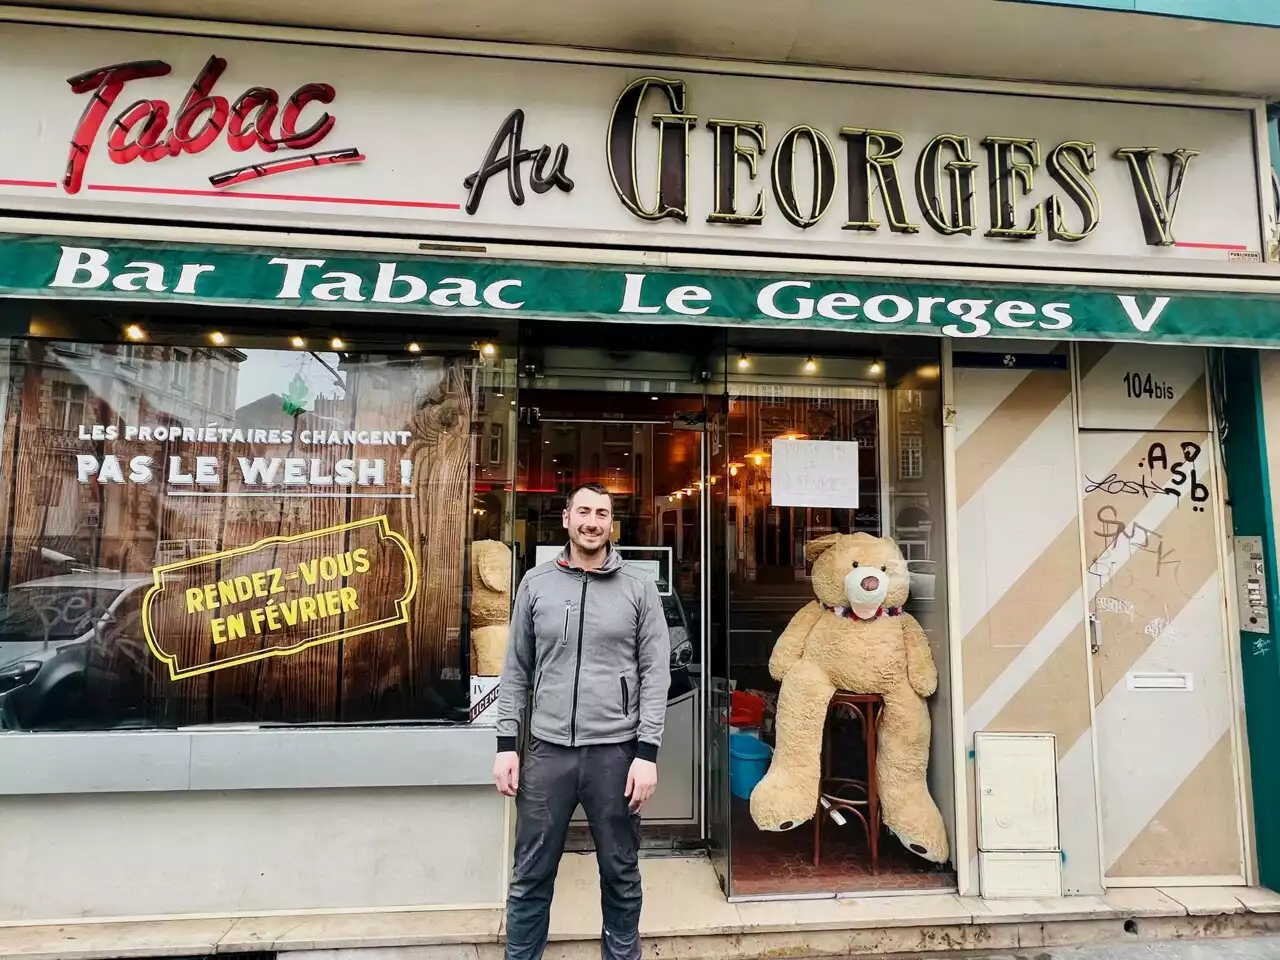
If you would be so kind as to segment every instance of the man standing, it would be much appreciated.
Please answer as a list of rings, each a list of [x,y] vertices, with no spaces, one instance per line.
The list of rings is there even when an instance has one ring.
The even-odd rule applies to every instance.
[[[603,960],[640,960],[639,921],[642,899],[638,859],[640,810],[658,785],[656,759],[664,725],[669,677],[669,637],[656,583],[628,566],[609,542],[612,525],[612,499],[603,485],[588,482],[571,492],[562,517],[570,542],[557,558],[527,572],[517,591],[499,695],[494,779],[501,794],[516,797],[515,858],[507,910],[507,960],[539,960],[546,946],[553,888],[572,813],[581,802],[594,838],[601,882]],[[531,721],[523,765],[517,750],[518,732],[531,697]]]

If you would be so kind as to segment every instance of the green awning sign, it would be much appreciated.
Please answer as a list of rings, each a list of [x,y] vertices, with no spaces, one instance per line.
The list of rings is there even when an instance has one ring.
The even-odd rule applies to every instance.
[[[1280,346],[1280,295],[1211,293],[1047,285],[979,283],[826,275],[615,266],[126,241],[107,241],[11,235],[0,237],[0,296],[148,302],[178,302],[216,306],[323,309],[445,316],[500,316],[757,326],[967,338],[998,337],[1060,340],[1107,340],[1214,345]]]

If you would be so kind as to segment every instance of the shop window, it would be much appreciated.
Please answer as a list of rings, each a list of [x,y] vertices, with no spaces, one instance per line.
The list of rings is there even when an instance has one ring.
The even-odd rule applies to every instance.
[[[175,349],[172,354],[171,379],[171,386],[180,391],[185,391],[189,385],[191,373],[191,354],[184,350]]]
[[[725,361],[728,408],[718,440],[711,530],[724,532],[723,569],[713,567],[711,580],[727,583],[725,645],[711,648],[710,689],[730,689],[728,731],[715,710],[710,714],[715,748],[733,757],[769,754],[751,746],[756,739],[777,747],[780,684],[774,655],[785,632],[805,623],[815,606],[814,563],[808,547],[832,535],[861,533],[893,539],[903,560],[897,561],[886,544],[858,548],[884,551],[898,601],[923,629],[939,676],[938,689],[926,702],[932,722],[926,785],[950,832],[955,813],[944,545],[941,393],[935,344],[883,344],[884,355],[839,356],[770,354],[746,349],[753,362],[748,370],[732,363],[744,347],[731,342]],[[918,856],[885,831],[873,866],[867,837],[854,813],[833,818],[826,807],[820,808],[821,863],[814,861],[815,825],[779,832],[763,828],[754,820],[747,787],[734,787],[715,757],[710,772],[712,795],[727,806],[712,813],[713,843],[727,835],[729,893],[736,897],[795,896],[949,888],[956,880],[949,869]],[[867,755],[855,717],[837,711],[824,720],[827,765],[823,794],[857,799],[868,783]],[[847,683],[875,688],[884,682],[853,670],[843,675]],[[851,603],[829,607],[824,615],[854,616]],[[871,619],[900,614],[880,608],[856,614]]]
[[[52,380],[50,384],[50,417],[49,424],[53,429],[65,431],[74,430],[78,424],[84,421],[89,397],[88,387],[83,384],[61,380]]]
[[[903,480],[920,480],[923,476],[923,437],[919,435],[905,434],[900,437],[899,460],[899,478]]]
[[[501,464],[503,457],[503,446],[504,432],[502,424],[490,424],[488,439],[488,460],[490,464]]]
[[[474,458],[500,456],[512,406],[493,404],[485,452],[469,443],[477,389],[471,350],[349,353],[172,343],[147,346],[19,340],[8,342],[2,433],[7,469],[0,502],[0,729],[59,730],[167,727],[225,723],[312,723],[467,720],[469,698],[465,593],[472,538],[509,539],[508,482],[492,470],[480,490]],[[95,370],[88,383],[76,371]]]

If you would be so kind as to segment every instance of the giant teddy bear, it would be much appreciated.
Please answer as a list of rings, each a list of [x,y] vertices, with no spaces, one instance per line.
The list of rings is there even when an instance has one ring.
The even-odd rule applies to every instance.
[[[512,554],[506,543],[494,540],[479,540],[472,543],[471,554],[472,571],[470,607],[471,671],[474,676],[500,676],[506,652],[509,631]]]
[[[909,579],[905,559],[892,539],[858,533],[828,535],[805,544],[805,557],[813,563],[812,584],[816,599],[796,613],[776,643],[769,662],[770,674],[782,683],[777,706],[776,750],[769,772],[750,794],[751,817],[761,829],[775,831],[795,828],[815,815],[819,792],[821,748],[829,700],[837,689],[883,696],[883,711],[879,717],[876,773],[883,821],[907,848],[930,862],[948,861],[948,839],[941,815],[927,789],[926,774],[930,742],[930,719],[925,699],[936,690],[937,673],[925,633],[917,620],[900,609],[908,597]]]

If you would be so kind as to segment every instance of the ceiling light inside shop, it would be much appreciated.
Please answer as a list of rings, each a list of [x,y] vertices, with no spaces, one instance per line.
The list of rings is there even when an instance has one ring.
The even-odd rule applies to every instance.
[[[132,341],[141,341],[146,339],[147,335],[143,328],[139,325],[135,324],[130,324],[125,328],[124,333],[125,337]]]
[[[330,346],[333,350],[338,351],[343,350],[346,346],[344,341],[338,337],[333,337],[330,342]]]
[[[869,373],[873,376],[879,376],[883,370],[883,365],[877,361],[871,364],[868,369]]]
[[[416,354],[421,352],[421,346],[416,342],[410,342],[406,348],[408,352]]]
[[[808,357],[804,365],[804,371],[807,373],[816,373],[818,368],[816,362],[812,357]]]
[[[496,353],[496,347],[492,342],[487,342],[481,345],[481,353],[486,357],[493,357]]]
[[[746,370],[750,368],[751,361],[744,352],[739,358],[737,362],[737,366],[739,370]]]
[[[296,349],[300,349],[306,347],[306,340],[302,337],[296,335],[290,338],[290,345]]]
[[[223,345],[227,342],[227,338],[225,334],[219,331],[214,331],[209,334],[209,338],[212,343],[219,346]]]

